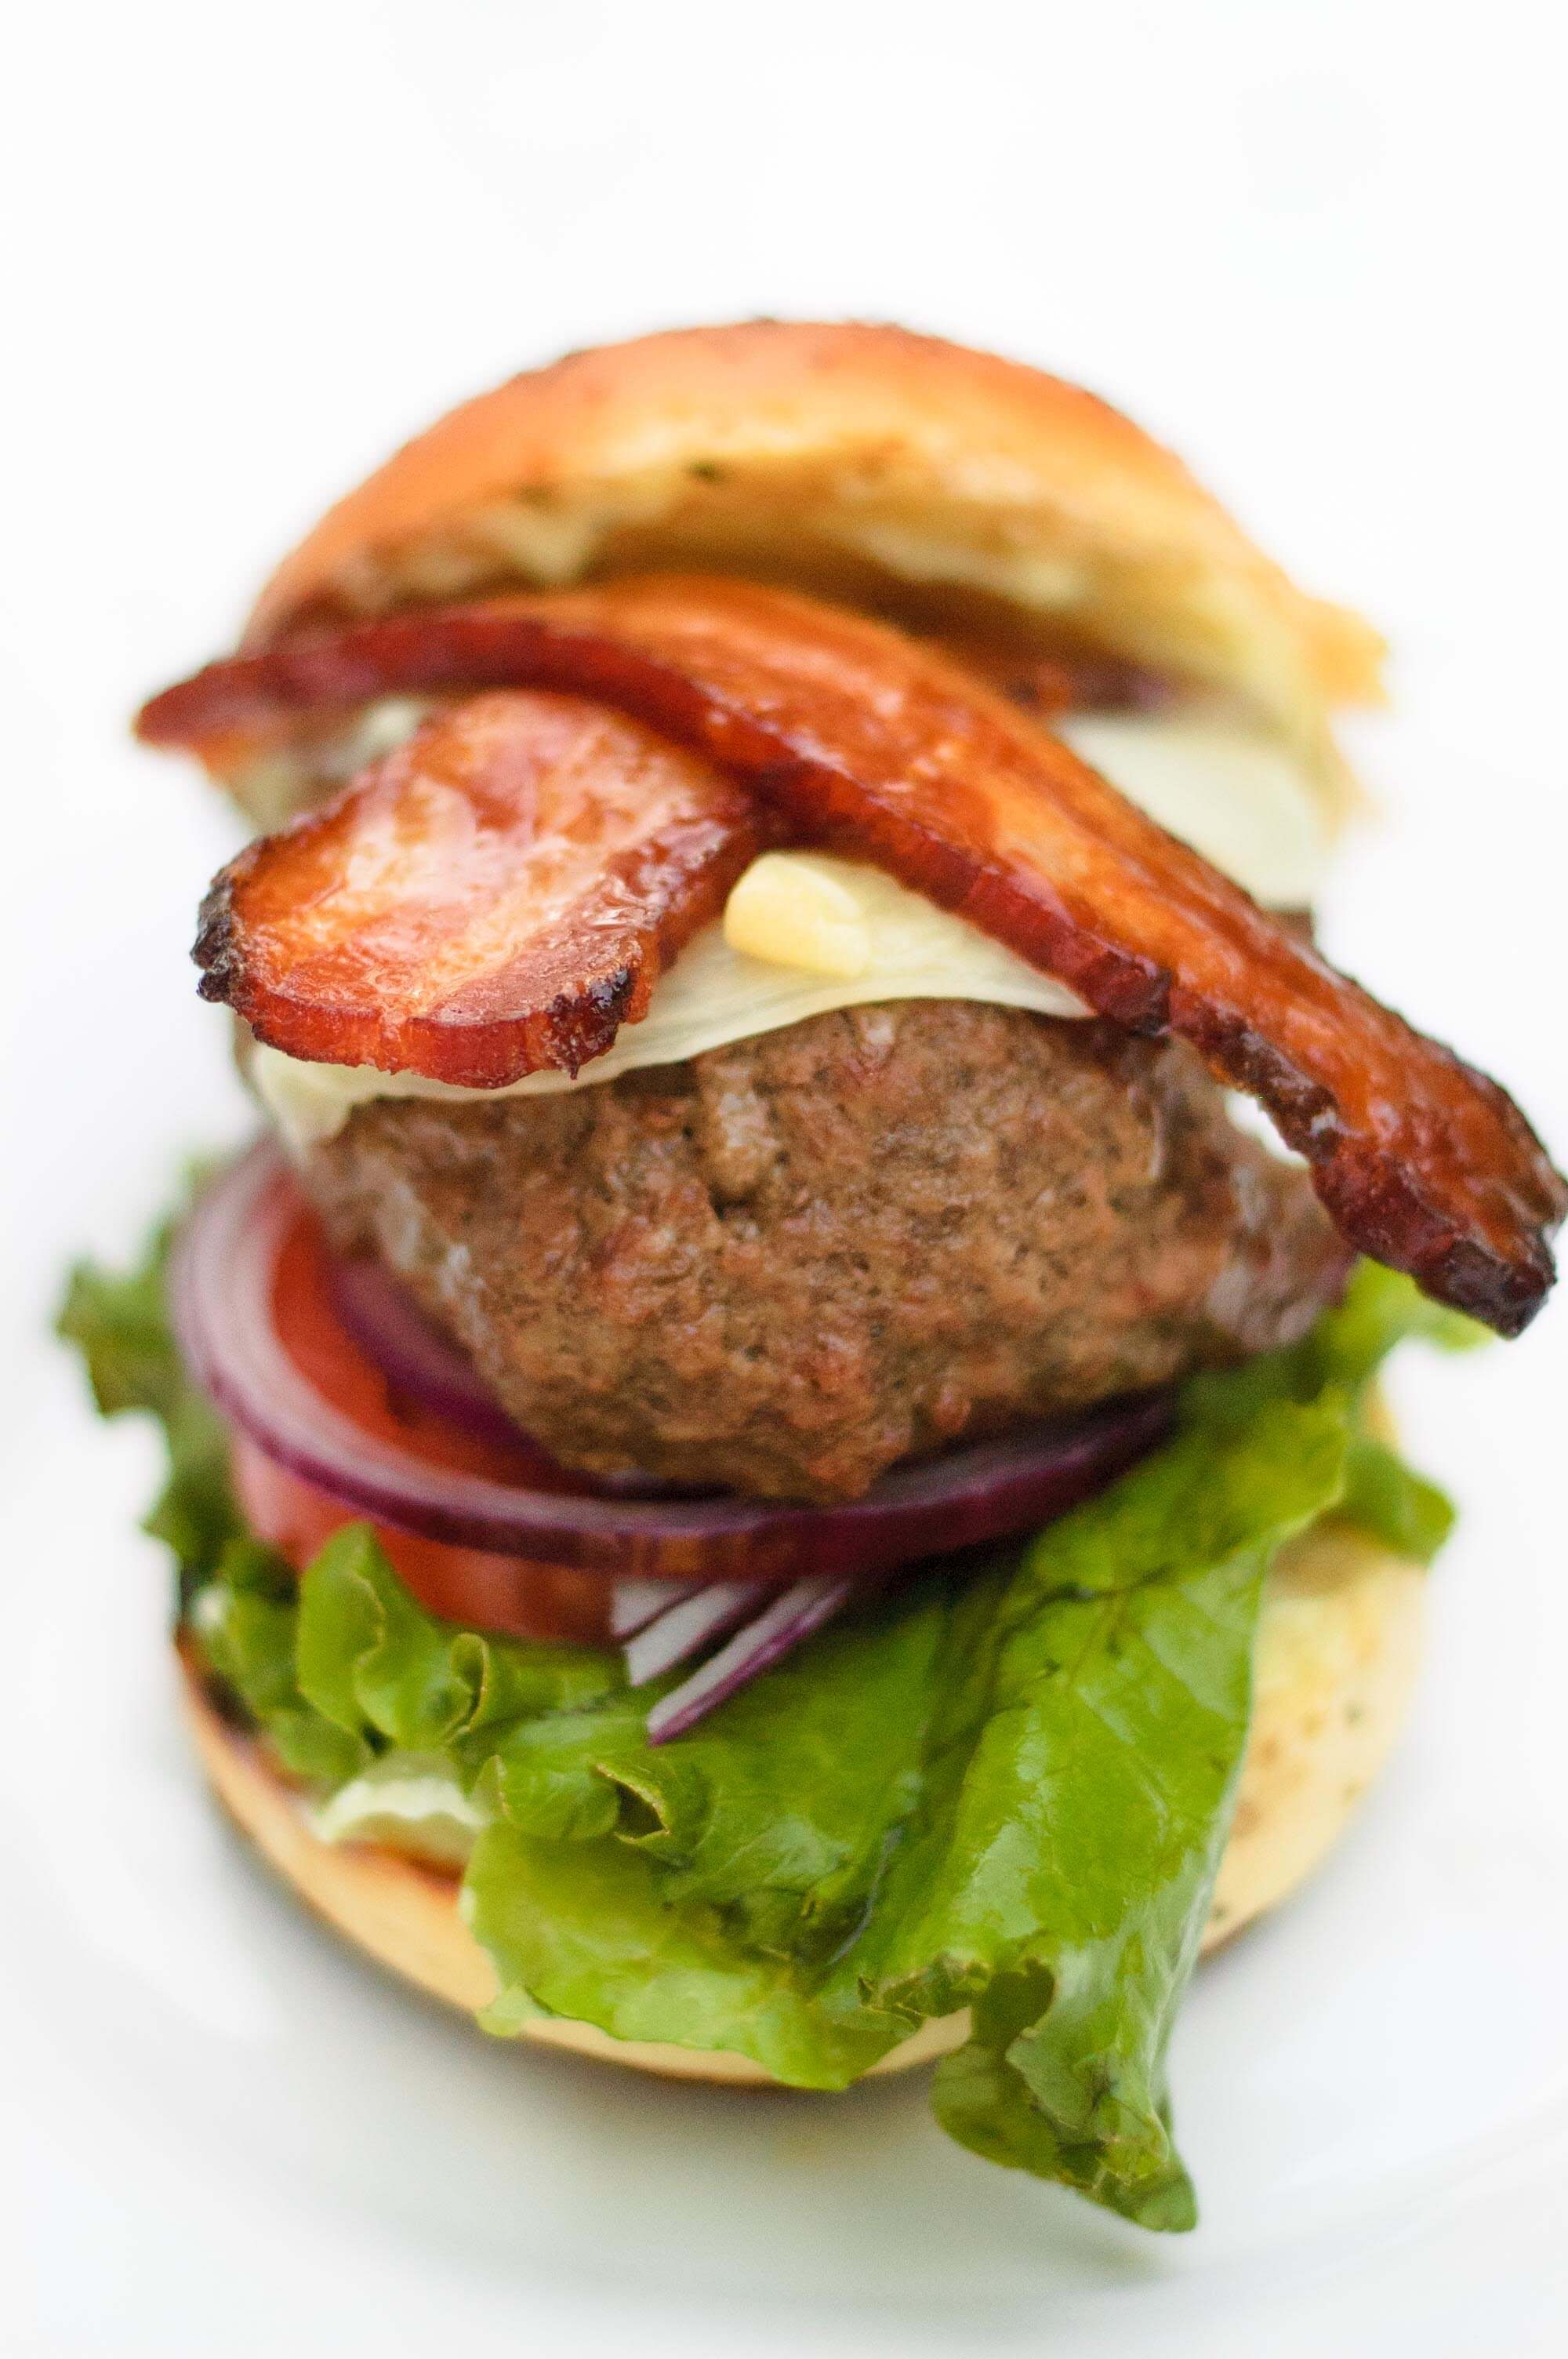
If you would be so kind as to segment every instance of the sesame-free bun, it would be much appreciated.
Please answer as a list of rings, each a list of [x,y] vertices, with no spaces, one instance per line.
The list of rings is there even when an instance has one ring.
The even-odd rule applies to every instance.
[[[1314,753],[1328,792],[1336,776],[1324,725],[1333,704],[1376,696],[1381,642],[1357,616],[1297,591],[1168,451],[1087,391],[1032,368],[892,326],[762,321],[659,334],[579,353],[519,376],[449,413],[331,510],[266,584],[246,633],[252,647],[331,621],[503,589],[677,568],[781,580],[926,627],[983,627],[1030,643],[1105,651],[1239,699]]]
[[[1282,1551],[1271,1580],[1256,1655],[1254,1714],[1231,1835],[1220,1869],[1204,1947],[1210,1949],[1288,1895],[1323,1860],[1389,1753],[1400,1723],[1418,1660],[1424,1579],[1419,1569],[1346,1527],[1324,1524]],[[457,1878],[380,1847],[325,1844],[310,1830],[297,1792],[277,1772],[260,1745],[220,1718],[189,1674],[184,1688],[187,1714],[206,1773],[223,1805],[273,1867],[320,1917],[375,1960],[418,1988],[471,2014],[495,1995],[493,1969],[459,1915]],[[655,2073],[732,2083],[767,2084],[770,2077],[750,2060],[731,2053],[618,2040],[589,2024],[543,2017],[523,2025],[528,2038]],[[961,2043],[968,2018],[961,2014],[929,2023],[874,2069],[882,2072],[923,2063]]]

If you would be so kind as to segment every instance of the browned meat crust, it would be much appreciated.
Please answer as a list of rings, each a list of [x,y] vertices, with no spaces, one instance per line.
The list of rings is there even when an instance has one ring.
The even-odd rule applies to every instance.
[[[378,1250],[468,1347],[510,1411],[565,1462],[603,1473],[638,1467],[668,1479],[814,1500],[858,1495],[897,1459],[1022,1419],[1075,1408],[1293,1339],[1342,1284],[1346,1255],[1303,1175],[1235,1130],[1219,1090],[1183,1045],[1132,1040],[1115,1027],[957,1002],[914,1002],[838,1012],[697,1058],[565,1094],[457,1105],[386,1099],[358,1110],[338,1139],[312,1153],[305,1176],[341,1244]]]

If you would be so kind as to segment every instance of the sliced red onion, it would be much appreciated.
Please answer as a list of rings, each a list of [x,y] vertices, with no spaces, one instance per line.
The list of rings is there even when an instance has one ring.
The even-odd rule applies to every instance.
[[[622,1579],[613,1582],[609,1624],[610,1636],[619,1643],[628,1640],[672,1607],[701,1588],[701,1583],[676,1584],[665,1579]]]
[[[762,1582],[719,1580],[704,1585],[682,1597],[635,1636],[622,1648],[629,1685],[635,1688],[650,1683],[741,1623],[773,1594],[770,1585]]]
[[[654,1705],[647,1717],[646,1733],[650,1745],[663,1745],[683,1734],[739,1690],[766,1670],[837,1614],[855,1593],[856,1584],[848,1579],[818,1576],[801,1579],[775,1596],[771,1604],[686,1680]]]
[[[1168,1397],[1150,1395],[895,1470],[861,1500],[816,1509],[725,1495],[644,1500],[558,1493],[437,1465],[392,1440],[365,1432],[310,1383],[283,1347],[273,1321],[273,1291],[278,1256],[303,1207],[297,1188],[277,1151],[265,1144],[243,1158],[204,1192],[178,1243],[172,1277],[173,1312],[181,1349],[198,1382],[265,1453],[360,1514],[396,1528],[504,1556],[688,1582],[717,1576],[790,1582],[809,1564],[826,1578],[860,1577],[1041,1525],[1100,1488],[1166,1436],[1173,1418]]]

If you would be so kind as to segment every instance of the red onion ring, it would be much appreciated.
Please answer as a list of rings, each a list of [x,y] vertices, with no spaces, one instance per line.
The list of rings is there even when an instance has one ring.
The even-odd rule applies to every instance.
[[[204,1191],[178,1239],[170,1279],[174,1321],[179,1346],[196,1382],[276,1462],[373,1520],[460,1546],[614,1574],[691,1582],[719,1575],[790,1583],[807,1567],[827,1578],[860,1577],[1042,1525],[1101,1487],[1168,1435],[1173,1415],[1168,1396],[1147,1396],[896,1469],[861,1500],[814,1509],[726,1495],[692,1499],[623,1500],[552,1493],[434,1464],[357,1426],[310,1384],[284,1349],[273,1321],[273,1287],[279,1252],[299,1211],[298,1190],[279,1153],[266,1142],[243,1156]]]

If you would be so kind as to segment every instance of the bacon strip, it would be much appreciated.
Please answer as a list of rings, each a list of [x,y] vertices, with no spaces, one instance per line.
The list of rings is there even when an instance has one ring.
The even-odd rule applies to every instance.
[[[1259,1099],[1311,1166],[1318,1194],[1351,1242],[1507,1334],[1528,1324],[1555,1276],[1547,1239],[1568,1210],[1568,1192],[1519,1110],[1500,1088],[1386,1009],[1145,817],[1064,746],[961,669],[883,625],[796,596],[739,582],[654,577],[474,607],[411,612],[219,665],[153,700],[139,724],[150,743],[195,743],[224,728],[319,704],[349,704],[394,690],[522,681],[583,693],[641,717],[750,783],[797,838],[872,859],[1064,980],[1098,1011],[1137,1033],[1178,1032],[1227,1081]]]
[[[233,1006],[260,1038],[297,1058],[408,1070],[465,1086],[499,1086],[543,1066],[576,1070],[610,1046],[621,1024],[642,1016],[656,978],[692,933],[719,914],[731,885],[769,838],[761,809],[747,790],[622,714],[579,700],[514,690],[481,696],[432,721],[320,810],[253,844],[219,875],[204,902],[196,952],[203,995]]]

